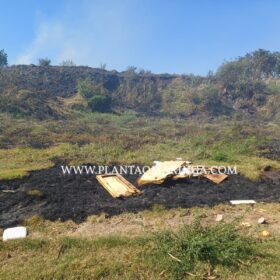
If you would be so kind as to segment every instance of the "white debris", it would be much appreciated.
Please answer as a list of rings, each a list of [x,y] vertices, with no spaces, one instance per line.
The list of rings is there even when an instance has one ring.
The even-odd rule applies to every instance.
[[[181,175],[185,176],[189,175],[189,176],[193,174],[193,172],[191,168],[186,167],[182,167],[179,173],[179,175]]]
[[[254,200],[230,200],[230,203],[234,205],[243,204],[254,204],[257,202]]]
[[[22,226],[18,227],[16,227],[5,229],[3,235],[3,241],[5,241],[15,239],[25,238],[27,235],[27,228]]]
[[[266,221],[267,220],[263,217],[262,217],[258,219],[258,224],[264,224]]]
[[[217,222],[221,222],[223,219],[223,214],[218,214],[216,217],[215,221]]]

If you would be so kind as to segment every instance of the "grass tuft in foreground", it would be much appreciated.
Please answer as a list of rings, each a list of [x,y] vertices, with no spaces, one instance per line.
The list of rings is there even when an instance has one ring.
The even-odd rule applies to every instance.
[[[218,266],[232,270],[238,268],[241,264],[250,260],[258,255],[255,247],[255,243],[252,239],[238,233],[235,224],[226,224],[222,223],[211,227],[203,227],[197,218],[192,224],[181,228],[178,232],[173,232],[169,231],[156,234],[156,246],[153,253],[154,262],[161,262],[163,271],[166,270],[170,273],[172,278],[177,279],[183,279],[188,275],[193,275],[193,273],[198,272],[209,276],[216,273],[216,269]]]

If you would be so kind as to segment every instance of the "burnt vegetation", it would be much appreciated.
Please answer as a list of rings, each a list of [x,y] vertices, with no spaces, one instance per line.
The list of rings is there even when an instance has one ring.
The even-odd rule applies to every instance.
[[[107,71],[106,67],[96,68],[77,66],[71,60],[62,62],[60,66],[50,66],[50,59],[40,59],[39,66],[31,65],[20,65],[0,68],[0,112],[5,112],[17,116],[29,116],[41,119],[53,118],[58,119],[68,117],[77,111],[82,110],[92,112],[110,112],[121,113],[126,110],[132,110],[145,115],[162,115],[179,118],[186,118],[200,115],[214,117],[218,116],[251,115],[267,120],[279,120],[277,107],[279,103],[280,89],[279,81],[280,69],[280,53],[260,49],[237,59],[221,65],[215,74],[211,73],[205,77],[190,75],[153,74],[149,71],[141,70],[137,71],[135,67],[128,67],[125,72]],[[69,106],[64,105],[78,95],[82,97]],[[1,65],[7,65],[4,50],[1,54]]]

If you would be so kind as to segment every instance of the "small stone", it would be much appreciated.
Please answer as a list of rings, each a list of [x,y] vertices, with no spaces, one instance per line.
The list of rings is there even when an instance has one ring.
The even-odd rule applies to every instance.
[[[261,234],[263,237],[267,237],[271,236],[271,233],[268,231],[265,230],[261,232]]]
[[[258,224],[262,224],[266,223],[266,219],[263,217],[262,217],[258,219]]]
[[[223,219],[223,215],[222,214],[218,214],[216,217],[215,221],[217,222],[221,222]]]

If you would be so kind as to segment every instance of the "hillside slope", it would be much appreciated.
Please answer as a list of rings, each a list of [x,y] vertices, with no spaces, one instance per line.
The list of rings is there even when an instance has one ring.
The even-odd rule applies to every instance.
[[[128,109],[144,114],[163,115],[186,118],[192,116],[216,116],[251,115],[267,120],[279,120],[278,107],[280,103],[280,81],[278,73],[265,66],[267,62],[262,58],[260,63],[260,54],[265,56],[260,49],[249,56],[222,65],[216,73],[205,77],[190,75],[153,74],[146,71],[136,72],[133,68],[124,72],[109,71],[94,68],[73,66],[74,67],[22,65],[8,67],[0,70],[0,112],[7,112],[14,115],[27,116],[32,116],[40,119],[69,117],[74,110],[91,110],[90,102],[83,96],[77,95],[79,82],[84,81],[90,84],[91,90],[99,97],[105,96],[110,103],[109,111],[121,112]],[[254,67],[256,60],[259,64]]]

